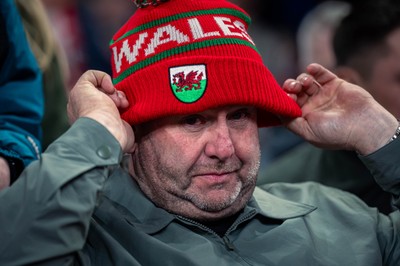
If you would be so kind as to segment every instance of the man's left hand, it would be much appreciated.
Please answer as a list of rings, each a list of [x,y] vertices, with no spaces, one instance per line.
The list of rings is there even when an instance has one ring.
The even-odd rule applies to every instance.
[[[398,125],[396,118],[379,104],[367,91],[360,87],[345,81],[339,78],[331,72],[317,64],[312,64],[307,67],[307,72],[300,75],[296,80],[290,79],[285,82],[283,86],[284,90],[298,103],[302,110],[303,116],[289,121],[283,121],[288,129],[301,136],[311,143],[319,147],[335,149],[348,149],[353,150],[365,155],[373,152],[385,145],[395,132]]]

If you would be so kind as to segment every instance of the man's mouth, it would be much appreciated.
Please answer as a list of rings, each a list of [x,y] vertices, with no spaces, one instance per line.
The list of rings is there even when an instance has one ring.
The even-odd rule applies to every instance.
[[[196,179],[204,180],[205,182],[213,184],[218,183],[223,183],[227,182],[233,178],[236,173],[236,171],[231,171],[227,172],[212,172],[197,174],[195,176]]]

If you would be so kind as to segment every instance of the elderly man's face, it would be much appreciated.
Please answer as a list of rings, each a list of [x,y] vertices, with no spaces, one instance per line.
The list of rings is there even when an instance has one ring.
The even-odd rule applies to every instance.
[[[156,205],[176,214],[198,220],[214,220],[231,215],[241,210],[251,196],[255,186],[259,166],[260,154],[256,108],[246,106],[229,106],[190,115],[169,117],[155,120],[142,125],[137,128],[138,142],[133,158],[133,176],[143,191]]]

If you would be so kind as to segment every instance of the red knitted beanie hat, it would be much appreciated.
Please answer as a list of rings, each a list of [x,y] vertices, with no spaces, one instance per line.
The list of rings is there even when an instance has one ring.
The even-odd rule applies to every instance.
[[[270,72],[264,65],[252,39],[247,32],[250,19],[247,13],[235,5],[225,0],[144,0],[135,2],[140,8],[115,35],[110,43],[114,84],[118,90],[124,91],[131,105],[121,113],[121,117],[132,125],[167,116],[196,113],[209,109],[227,105],[251,105],[258,107],[258,125],[262,127],[280,124],[278,116],[297,117],[301,115],[301,109],[280,87]]]

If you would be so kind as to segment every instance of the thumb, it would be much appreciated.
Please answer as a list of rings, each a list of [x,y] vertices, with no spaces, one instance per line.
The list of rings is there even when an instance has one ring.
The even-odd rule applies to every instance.
[[[126,136],[126,143],[124,147],[122,147],[124,153],[128,153],[130,154],[134,152],[136,147],[135,142],[135,136],[134,132],[133,127],[126,122],[127,121],[122,120],[124,128],[125,128]]]

